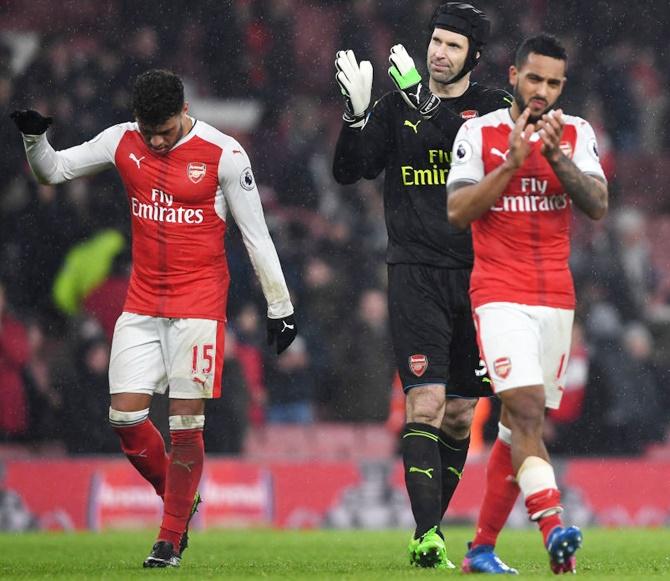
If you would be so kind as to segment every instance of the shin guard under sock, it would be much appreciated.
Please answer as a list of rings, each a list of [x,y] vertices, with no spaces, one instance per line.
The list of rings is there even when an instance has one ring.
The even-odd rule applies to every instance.
[[[122,450],[130,462],[143,477],[152,485],[159,496],[163,497],[165,492],[165,483],[167,468],[167,458],[164,439],[151,420],[147,418],[140,423],[133,425],[112,424],[114,430],[120,438]]]
[[[475,536],[471,546],[488,545],[495,546],[500,532],[504,526],[513,508],[519,493],[519,488],[515,478],[511,457],[511,447],[498,437],[494,443],[486,468],[486,488],[478,519]]]
[[[439,448],[438,443],[441,431],[431,425],[419,423],[407,423],[402,434],[402,450],[405,473],[405,481],[416,525],[415,538],[419,537],[433,527],[439,525],[441,518],[441,478],[442,474]]]
[[[188,520],[196,491],[201,477],[204,460],[203,428],[174,430],[170,432],[172,448],[169,456],[164,503],[164,512],[158,539],[171,542],[177,551]]]
[[[461,479],[463,470],[467,457],[470,441],[469,437],[462,440],[456,440],[447,435],[444,431],[440,431],[439,449],[440,453],[442,475],[441,488],[442,492],[441,497],[441,513],[442,518],[446,512],[452,497]]]

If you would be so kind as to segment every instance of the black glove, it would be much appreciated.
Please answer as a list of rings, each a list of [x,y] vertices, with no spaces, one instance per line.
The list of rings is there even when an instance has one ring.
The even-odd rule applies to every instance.
[[[288,348],[295,338],[297,334],[297,328],[293,314],[277,319],[267,318],[267,344],[271,346],[276,340],[277,354],[281,354],[284,350]]]
[[[15,110],[10,116],[17,126],[20,132],[26,135],[40,135],[46,132],[47,128],[53,123],[53,117],[45,117],[35,110]]]

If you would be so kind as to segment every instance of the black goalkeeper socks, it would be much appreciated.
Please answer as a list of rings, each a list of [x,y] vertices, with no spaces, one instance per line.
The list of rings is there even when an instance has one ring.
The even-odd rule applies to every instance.
[[[402,450],[405,472],[405,481],[414,517],[417,525],[415,535],[416,539],[435,526],[439,526],[441,515],[440,511],[441,505],[442,472],[439,445],[440,430],[427,424],[417,423],[407,423],[402,434]]]
[[[444,431],[439,430],[439,450],[441,461],[441,515],[444,516],[455,491],[460,481],[467,456],[470,443],[470,437],[460,440],[456,440],[447,435]]]

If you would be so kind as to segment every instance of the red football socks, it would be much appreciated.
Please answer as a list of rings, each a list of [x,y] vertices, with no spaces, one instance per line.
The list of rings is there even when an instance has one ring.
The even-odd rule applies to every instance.
[[[162,498],[165,493],[165,485],[168,462],[164,439],[151,420],[147,419],[140,424],[113,428],[120,438],[122,450],[130,462],[137,470],[154,488],[157,494]]]
[[[546,546],[549,533],[557,526],[562,526],[562,521],[560,515],[560,504],[561,498],[560,491],[554,488],[550,488],[540,491],[526,498],[525,502],[529,516],[540,514],[545,511],[551,513],[546,516],[540,516],[537,520]]]
[[[511,447],[500,439],[496,439],[488,461],[486,473],[486,487],[484,499],[480,510],[475,537],[471,546],[488,545],[495,546],[499,534],[505,524],[510,513],[513,508],[519,493],[519,488],[516,482],[511,459]]]
[[[202,473],[204,458],[203,429],[191,429],[189,430],[175,430],[170,432],[172,448],[169,458],[164,501],[164,513],[158,539],[171,542],[177,551],[180,540],[189,518],[194,498]]]

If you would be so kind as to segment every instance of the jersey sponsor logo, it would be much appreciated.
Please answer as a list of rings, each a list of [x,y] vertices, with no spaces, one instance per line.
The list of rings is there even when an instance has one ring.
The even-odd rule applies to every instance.
[[[465,110],[460,113],[461,118],[465,119],[466,120],[475,118],[479,116],[479,114],[477,110]]]
[[[454,153],[455,153],[453,161],[454,164],[463,164],[467,162],[472,156],[473,150],[471,145],[468,141],[464,140],[459,140],[454,146]]]
[[[190,162],[187,167],[187,173],[189,180],[195,184],[199,183],[205,177],[206,171],[206,164],[202,162]]]
[[[532,177],[522,177],[520,179],[521,191],[525,193],[538,193],[545,194],[547,191],[549,180]]]
[[[447,180],[448,168],[440,168],[436,165],[429,169],[417,169],[410,166],[401,166],[402,180],[404,186],[422,186],[445,185]]]
[[[129,159],[136,163],[138,169],[141,169],[140,166],[141,161],[146,158],[145,157],[145,156],[140,157],[142,158],[137,158],[135,154],[134,153],[130,153],[129,155]]]
[[[416,134],[418,134],[418,126],[421,122],[423,120],[419,119],[416,123],[412,123],[412,122],[408,120],[404,120],[404,122],[403,126],[407,126],[411,128],[414,132]]]
[[[564,155],[569,158],[572,158],[573,152],[572,144],[570,142],[566,141],[561,141],[559,144],[559,148]]]
[[[505,380],[509,375],[511,371],[512,367],[511,359],[508,357],[500,357],[494,361],[494,370],[497,376]]]
[[[421,168],[416,168],[411,165],[405,165],[401,166],[401,178],[404,186],[426,186],[445,185],[446,183],[451,157],[451,152],[440,149],[429,149],[427,153],[428,162],[431,167]]]
[[[240,184],[242,188],[248,191],[253,190],[255,186],[255,182],[253,174],[250,167],[246,167],[240,175]]]
[[[410,370],[415,376],[420,377],[424,374],[427,368],[428,364],[428,359],[426,355],[422,354],[415,354],[410,356],[408,361]]]
[[[506,195],[499,199],[497,205],[491,208],[491,211],[498,212],[539,212],[560,211],[568,208],[569,200],[567,193],[552,195],[522,195],[514,196]]]
[[[176,208],[172,207],[174,203],[174,196],[159,189],[154,188],[151,192],[151,203],[142,202],[133,196],[131,199],[131,211],[134,216],[140,219],[166,223],[193,224],[201,224],[204,220],[204,214],[202,209],[197,209],[181,207]]]

